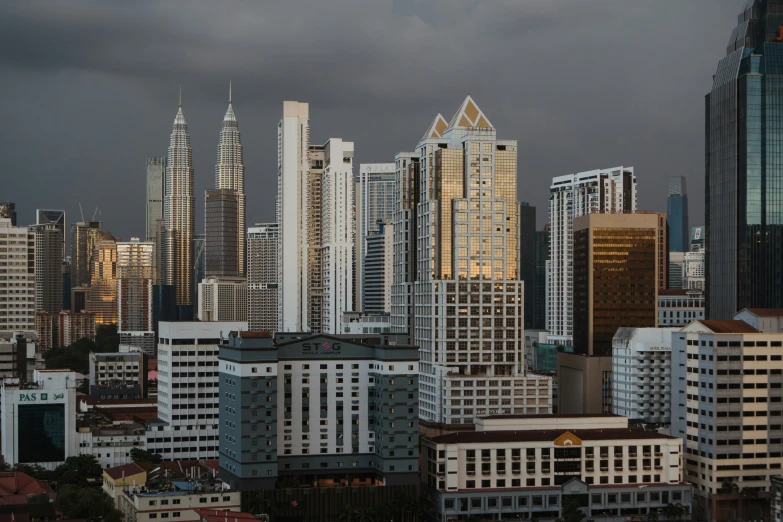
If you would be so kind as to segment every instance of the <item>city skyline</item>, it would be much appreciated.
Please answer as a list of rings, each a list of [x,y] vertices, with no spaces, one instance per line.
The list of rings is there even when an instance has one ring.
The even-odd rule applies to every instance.
[[[432,91],[407,88],[387,103],[388,90],[367,75],[370,86],[364,96],[338,88],[333,80],[316,88],[276,77],[266,89],[266,67],[225,65],[207,71],[201,66],[185,67],[186,59],[176,67],[117,70],[99,59],[83,73],[71,73],[48,87],[30,81],[30,75],[74,67],[70,53],[43,63],[36,57],[26,65],[14,60],[0,61],[16,71],[0,89],[22,109],[42,108],[46,113],[38,142],[50,144],[50,153],[25,176],[11,178],[6,198],[16,202],[21,224],[33,223],[34,208],[63,208],[70,216],[78,216],[78,201],[86,208],[101,207],[100,218],[118,238],[144,237],[144,216],[132,211],[144,199],[143,174],[146,156],[163,156],[180,82],[193,140],[196,194],[214,186],[215,138],[226,109],[226,82],[233,81],[235,108],[241,115],[244,142],[258,145],[246,150],[248,211],[247,223],[274,221],[274,211],[269,188],[274,186],[274,138],[281,100],[298,99],[311,103],[313,143],[324,143],[331,135],[356,136],[357,164],[388,161],[389,151],[404,149],[411,139],[404,130],[410,125],[424,128],[430,115],[444,106],[456,106],[467,91],[481,100],[486,111],[495,114],[494,123],[520,139],[519,197],[537,207],[539,223],[545,223],[546,187],[551,177],[612,164],[632,164],[644,176],[687,175],[690,187],[692,220],[703,214],[703,159],[702,155],[703,97],[730,30],[736,24],[737,0],[672,6],[678,16],[672,17],[662,5],[658,15],[645,6],[612,6],[614,20],[605,20],[607,5],[597,1],[589,20],[568,14],[583,10],[568,3],[546,9],[531,5],[509,7],[509,16],[532,15],[550,24],[573,43],[601,42],[599,50],[629,32],[617,33],[632,15],[652,16],[650,26],[661,26],[664,18],[674,33],[690,15],[704,17],[704,32],[693,38],[695,48],[686,59],[675,42],[664,42],[643,28],[634,28],[634,37],[652,48],[637,64],[624,61],[623,74],[615,70],[616,54],[589,51],[600,72],[596,87],[564,87],[568,102],[545,89],[570,83],[557,71],[572,62],[550,68],[554,76],[543,80],[526,79],[520,91],[515,80],[502,78],[495,86],[478,85],[473,79],[433,79],[440,87]],[[404,24],[428,24],[446,37],[454,26],[480,21],[479,31],[504,17],[498,6],[460,10],[456,20],[442,22],[426,6],[408,7],[401,4],[383,15]],[[30,144],[18,140],[29,133],[23,129],[3,129],[7,166],[26,164]],[[628,117],[636,118],[629,131],[586,132],[594,109],[604,111],[613,107],[602,126]],[[681,92],[646,79],[658,65],[673,67],[671,74],[688,79]],[[640,200],[640,208],[664,211],[666,187],[653,184]],[[414,53],[409,48],[373,49],[385,56],[396,50],[402,63]],[[530,33],[521,31],[504,53],[522,49]],[[655,105],[664,100],[672,106],[661,111],[640,110],[643,99]],[[551,61],[554,51],[561,59],[562,45],[554,49],[539,49],[539,59]],[[22,11],[7,14],[6,19],[30,22],[33,16]],[[203,230],[203,206],[196,204],[196,233]],[[585,29],[589,21],[600,16],[609,27]],[[145,87],[121,80],[142,74],[148,81]],[[513,85],[521,95],[505,99],[497,94]],[[107,8],[94,16],[109,23],[116,14]],[[641,75],[644,85],[622,79],[634,71]],[[228,43],[205,39],[216,54]],[[109,118],[125,123],[103,132]],[[273,61],[284,60],[296,51],[282,51]],[[599,89],[610,90],[613,95],[595,98]],[[162,33],[149,43],[160,50]],[[372,72],[363,60],[357,74]],[[97,76],[94,82],[83,83],[84,74]],[[63,123],[73,124],[73,132],[62,132]],[[121,31],[112,38],[124,39],[133,36]],[[7,31],[6,39],[27,38]],[[464,59],[479,63],[473,53]],[[91,142],[76,145],[75,137]],[[63,96],[69,98],[68,108],[61,101]],[[180,51],[170,48],[169,53],[179,56]],[[47,89],[59,89],[56,97]],[[498,46],[493,37],[487,45]],[[70,186],[83,188],[78,194]]]

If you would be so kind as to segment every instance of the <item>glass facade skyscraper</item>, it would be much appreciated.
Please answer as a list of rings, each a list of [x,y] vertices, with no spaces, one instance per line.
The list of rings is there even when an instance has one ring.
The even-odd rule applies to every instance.
[[[705,123],[707,280],[706,314],[709,319],[730,319],[737,310],[749,307],[783,307],[783,280],[781,276],[783,233],[783,148],[778,144],[783,135],[783,17],[783,0],[750,0],[738,18],[738,26],[731,35],[726,56],[719,62],[711,90],[706,97],[706,118]]]
[[[667,220],[669,228],[669,252],[688,252],[689,234],[688,199],[686,192],[686,179],[681,176],[675,176],[669,178],[669,193],[667,203]]]

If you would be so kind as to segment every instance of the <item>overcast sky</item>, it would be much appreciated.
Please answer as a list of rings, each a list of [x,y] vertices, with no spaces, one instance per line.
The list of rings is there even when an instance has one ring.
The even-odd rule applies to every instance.
[[[665,212],[668,176],[683,175],[688,179],[691,226],[704,222],[704,99],[744,0],[400,0],[170,1],[146,2],[5,0],[0,7],[0,200],[16,201],[20,224],[33,223],[35,208],[66,209],[69,222],[79,221],[79,201],[88,219],[98,205],[105,228],[123,239],[145,235],[145,156],[165,156],[177,106],[178,86],[183,85],[183,108],[191,133],[195,171],[197,231],[203,230],[203,190],[213,188],[217,140],[226,107],[230,80],[244,148],[248,223],[273,220],[276,185],[276,129],[284,99],[310,102],[311,142],[315,144],[336,136],[355,142],[357,163],[392,161],[396,152],[412,150],[437,112],[449,119],[469,92],[504,139],[519,140],[518,197],[538,206],[538,228],[545,224],[548,189],[552,176],[621,165],[636,167],[640,208]]]

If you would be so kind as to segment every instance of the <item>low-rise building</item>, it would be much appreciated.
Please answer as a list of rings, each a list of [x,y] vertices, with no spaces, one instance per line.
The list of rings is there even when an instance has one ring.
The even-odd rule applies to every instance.
[[[676,328],[620,328],[615,335],[613,341],[612,380],[612,412],[627,417],[631,420],[651,424],[669,424],[671,405],[671,337]]]
[[[78,429],[78,448],[79,454],[92,454],[103,468],[111,468],[123,465],[131,460],[131,449],[146,450],[146,426],[140,423],[104,424],[91,425],[80,421]]]
[[[201,522],[201,517],[195,511],[205,509],[236,512],[240,511],[240,492],[230,490],[226,484],[211,476],[190,478],[182,480],[174,480],[153,486],[148,480],[144,486],[131,486],[119,494],[119,508],[125,522],[157,522],[164,519],[180,522]]]
[[[146,484],[147,471],[136,463],[132,462],[130,463],[104,469],[102,476],[102,489],[112,500],[118,508],[121,495],[131,487],[144,487]]]
[[[384,334],[391,332],[391,315],[386,313],[372,314],[361,312],[343,312],[343,320],[344,334],[351,335]]]
[[[651,513],[657,514],[669,504],[681,504],[683,519],[687,519],[691,503],[691,486],[683,481],[681,460],[682,440],[655,432],[629,428],[625,417],[610,415],[574,415],[514,416],[488,418],[475,424],[477,429],[422,439],[422,496],[437,520],[448,521],[466,520],[470,517],[503,520],[552,520],[562,515],[563,504],[574,501],[586,517],[602,521],[643,520]]]
[[[658,327],[681,327],[686,325],[695,320],[700,320],[705,318],[705,299],[703,290],[693,289],[658,289]]]
[[[31,331],[23,332],[18,332],[2,331],[0,334],[0,381],[9,378],[14,378],[23,381],[27,381],[31,380],[33,376],[33,372],[36,367],[36,360],[39,346],[37,334]]]
[[[142,398],[145,394],[145,353],[138,351],[129,351],[116,353],[91,353],[89,361],[90,377],[90,395],[97,400],[104,398],[110,399],[121,398]]]
[[[733,319],[744,321],[760,332],[771,333],[783,333],[783,309],[777,308],[751,308],[749,309],[744,309],[734,315]]]

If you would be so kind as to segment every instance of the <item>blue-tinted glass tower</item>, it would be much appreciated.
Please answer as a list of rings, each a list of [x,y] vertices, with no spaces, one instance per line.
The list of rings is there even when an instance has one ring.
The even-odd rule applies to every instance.
[[[730,319],[735,312],[745,307],[783,307],[783,281],[780,276],[783,265],[783,28],[783,0],[749,0],[730,39],[726,57],[719,62],[711,90],[706,97],[705,143],[706,183],[706,314],[709,319]]]
[[[688,252],[689,242],[688,201],[686,191],[686,179],[681,176],[676,176],[669,179],[669,193],[667,203],[667,219],[669,230],[669,252]]]

